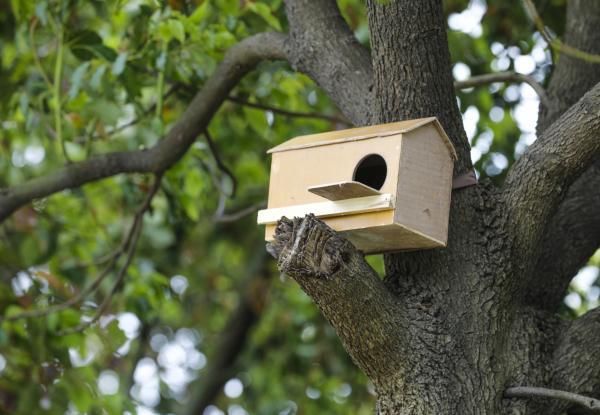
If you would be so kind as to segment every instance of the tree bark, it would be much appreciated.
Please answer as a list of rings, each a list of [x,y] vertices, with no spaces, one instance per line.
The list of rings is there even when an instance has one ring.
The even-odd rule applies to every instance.
[[[378,395],[377,414],[559,414],[570,406],[547,399],[504,398],[504,391],[511,386],[552,387],[597,397],[599,363],[582,372],[586,351],[580,360],[576,337],[594,330],[598,322],[596,313],[570,324],[555,317],[557,307],[530,306],[529,290],[535,274],[543,232],[566,193],[571,183],[590,165],[600,152],[597,138],[600,127],[600,85],[582,97],[590,85],[552,117],[564,116],[543,134],[517,164],[502,190],[486,184],[453,191],[447,248],[385,255],[386,276],[381,283],[350,244],[315,218],[281,220],[272,252],[279,258],[279,268],[293,276],[331,322],[354,361],[374,382]],[[370,1],[368,6],[373,68],[373,102],[369,122],[378,123],[427,116],[438,116],[459,154],[455,175],[472,169],[469,148],[454,93],[441,0],[403,1]],[[554,219],[558,227],[565,226],[568,207],[575,208],[575,196]],[[597,335],[584,344],[594,353]],[[589,377],[576,383],[578,371]],[[574,2],[570,7],[580,8],[583,2]],[[542,186],[529,185],[527,179]],[[570,10],[571,19],[578,14]]]
[[[553,310],[560,304],[571,279],[600,246],[600,217],[597,213],[597,207],[600,203],[600,158],[570,187],[565,199],[546,228],[534,276],[527,290],[527,303]],[[537,128],[540,135],[543,131],[596,84],[600,82],[600,65],[561,55],[553,71],[548,87],[548,101],[541,102]],[[568,2],[565,38],[566,43],[590,53],[600,54],[600,3],[572,0]]]
[[[358,42],[342,17],[335,0],[285,0],[286,12],[290,26],[287,47],[291,65],[296,69],[307,74],[323,88],[348,119],[356,125],[363,125],[367,123],[371,112],[372,91],[372,70],[369,52]]]

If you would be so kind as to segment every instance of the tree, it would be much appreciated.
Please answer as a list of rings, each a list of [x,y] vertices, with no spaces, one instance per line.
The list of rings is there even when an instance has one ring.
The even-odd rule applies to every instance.
[[[313,217],[280,220],[275,241],[270,247],[282,272],[293,277],[331,323],[349,355],[375,386],[378,414],[508,413],[547,414],[575,413],[598,404],[591,398],[576,402],[552,397],[529,399],[535,391],[518,387],[537,387],[600,398],[600,368],[598,364],[600,312],[597,308],[573,320],[561,320],[557,315],[571,278],[600,245],[599,200],[600,63],[599,3],[568,0],[563,42],[553,38],[529,0],[523,2],[554,52],[556,62],[545,90],[535,80],[512,74],[476,77],[461,86],[453,83],[445,14],[440,0],[366,2],[371,51],[357,41],[334,1],[292,0],[284,2],[289,31],[253,34],[231,47],[163,139],[146,148],[103,153],[0,191],[0,219],[5,219],[31,201],[123,173],[144,173],[154,175],[154,183],[138,183],[146,197],[134,215],[132,225],[113,259],[125,258],[107,299],[119,289],[130,265],[143,220],[164,177],[193,146],[197,136],[204,134],[218,170],[229,175],[206,129],[217,111],[244,76],[265,60],[286,60],[296,70],[312,78],[354,126],[437,115],[458,152],[455,177],[472,171],[471,149],[456,101],[455,87],[468,87],[500,80],[526,79],[542,95],[536,140],[501,177],[453,192],[448,248],[384,255],[386,275],[383,281],[352,245]],[[161,30],[168,35],[162,47],[185,36],[189,29],[166,20]],[[66,159],[70,151],[61,138],[60,90],[52,106],[58,118],[53,131]],[[162,115],[165,64],[158,65],[159,97],[155,106]],[[101,303],[92,323],[101,316],[110,303]],[[256,12],[264,18],[272,18],[263,11]],[[112,71],[119,72],[118,57]],[[157,53],[157,62],[164,58],[165,53]],[[106,52],[96,43],[98,53]]]

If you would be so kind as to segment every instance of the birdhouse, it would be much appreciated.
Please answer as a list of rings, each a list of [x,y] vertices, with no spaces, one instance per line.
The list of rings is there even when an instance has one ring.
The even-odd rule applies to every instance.
[[[364,253],[373,253],[446,247],[453,169],[456,153],[449,139],[436,118],[424,118],[297,137],[267,151],[272,155],[268,204],[267,208],[258,212],[258,223],[266,225],[266,241],[272,240],[277,221],[282,217],[303,217],[310,212],[335,230],[340,232]]]

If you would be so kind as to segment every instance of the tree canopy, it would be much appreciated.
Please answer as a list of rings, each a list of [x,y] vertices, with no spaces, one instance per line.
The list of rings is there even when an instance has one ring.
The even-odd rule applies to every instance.
[[[372,413],[375,400],[373,385],[353,364],[331,328],[301,289],[280,272],[265,250],[263,229],[256,225],[256,211],[265,205],[269,175],[268,149],[294,136],[349,127],[357,122],[353,115],[365,110],[366,100],[343,114],[299,56],[291,57],[282,38],[290,29],[283,0],[89,0],[0,0],[0,122],[0,413],[20,414],[107,413],[263,414]],[[480,181],[502,184],[510,167],[536,139],[536,114],[562,43],[547,43],[563,36],[566,1],[537,2],[537,21],[527,1],[447,0],[444,4],[456,91],[473,162]],[[572,284],[561,313],[566,318],[578,316],[599,304],[598,251]],[[364,1],[338,0],[338,5],[352,33],[365,48],[370,45]],[[381,275],[384,267],[381,255],[366,258]]]

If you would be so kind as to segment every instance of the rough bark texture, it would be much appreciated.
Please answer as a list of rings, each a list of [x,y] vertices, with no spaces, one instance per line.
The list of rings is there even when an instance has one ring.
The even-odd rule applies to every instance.
[[[598,192],[583,192],[585,186],[596,182],[595,175],[571,185],[600,156],[600,85],[588,82],[571,91],[568,103],[553,103],[562,93],[552,90],[552,102],[540,120],[553,127],[541,131],[539,139],[515,166],[502,190],[486,184],[453,191],[448,245],[446,249],[385,255],[386,276],[382,283],[350,244],[313,217],[281,221],[271,251],[279,260],[280,269],[294,277],[333,325],[353,360],[374,381],[378,394],[378,414],[550,414],[575,413],[573,404],[544,399],[503,398],[506,387],[523,385],[547,387],[598,397],[600,381],[600,364],[590,356],[599,351],[598,314],[597,310],[571,323],[561,321],[555,314],[568,282],[597,240],[597,208],[581,206],[598,200]],[[471,170],[468,144],[454,96],[442,7],[440,0],[368,2],[373,68],[373,103],[368,122],[377,123],[434,115],[438,116],[460,155],[454,174]],[[543,283],[540,261],[549,245],[545,243],[545,231],[557,237],[568,226],[567,242],[580,241],[586,251],[566,260],[559,272],[550,272],[548,287],[535,289]],[[573,40],[597,29],[600,10],[590,7],[595,16],[579,20],[584,1],[570,2],[566,41],[584,47]],[[534,301],[532,297],[552,290],[552,299]],[[564,252],[551,251],[557,256],[577,250],[563,244]],[[344,99],[337,102],[344,112]]]
[[[528,303],[538,305],[552,311],[562,300],[562,296],[576,270],[581,267],[600,245],[600,216],[597,208],[600,204],[600,158],[597,157],[595,163],[570,187],[565,199],[546,228],[534,277],[527,291]],[[593,64],[561,55],[553,72],[547,90],[550,102],[541,104],[537,130],[541,133],[584,94],[600,81],[600,64]],[[567,10],[566,43],[590,53],[600,54],[600,2],[588,2],[584,0],[571,0]]]
[[[335,0],[286,0],[285,4],[290,27],[289,38],[287,45],[290,62],[294,68],[311,76],[328,94],[350,121],[357,125],[363,125],[367,123],[371,109],[372,70],[369,52],[360,45],[342,17]]]
[[[313,216],[280,220],[270,252],[277,257],[280,269],[292,276],[312,298],[337,331],[347,351],[377,387],[379,414],[508,414],[551,415],[583,413],[571,404],[545,399],[503,398],[507,386],[541,386],[600,398],[600,311],[595,310],[572,322],[561,321],[555,315],[569,280],[598,245],[600,237],[599,193],[600,123],[600,66],[561,56],[545,96],[540,118],[538,140],[514,166],[501,190],[485,184],[453,191],[447,249],[385,255],[386,275],[383,282],[364,260],[362,253]],[[455,175],[471,170],[469,147],[455,100],[441,0],[368,0],[372,55],[357,43],[332,0],[285,0],[290,27],[289,37],[279,34],[255,35],[233,48],[167,137],[150,150],[110,154],[77,164],[12,189],[0,189],[0,221],[26,202],[122,172],[162,172],[178,160],[203,130],[218,107],[238,81],[262,59],[287,58],[294,67],[310,75],[332,98],[354,124],[377,123],[437,115],[460,156],[455,166]],[[596,1],[569,0],[565,43],[593,53],[600,53],[600,3]]]
[[[374,112],[370,123],[379,123],[431,116],[437,116],[455,146],[458,156],[455,173],[463,173],[471,168],[469,145],[462,126],[462,120],[456,102],[451,71],[445,20],[439,1],[423,1],[416,4],[406,1],[383,2],[372,0],[368,2],[369,23],[371,34],[372,57],[374,77]]]

